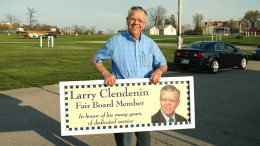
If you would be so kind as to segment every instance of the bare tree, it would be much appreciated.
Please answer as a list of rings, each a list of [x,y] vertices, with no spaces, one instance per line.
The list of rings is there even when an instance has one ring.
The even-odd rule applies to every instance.
[[[18,17],[15,16],[10,14],[6,14],[6,17],[5,15],[7,22],[11,22],[9,23],[14,24],[20,23],[20,19],[19,21]]]
[[[260,18],[260,12],[258,10],[252,11],[254,10],[250,10],[246,12],[245,15],[242,20],[244,22],[242,23],[246,25],[248,29],[250,28],[252,29],[259,25],[258,22],[259,24]]]
[[[194,33],[198,34],[202,34],[203,30],[202,28],[203,24],[203,22],[204,18],[202,14],[196,13],[193,17],[193,22],[195,27],[194,28]]]
[[[6,17],[6,21],[10,23],[11,25],[11,29],[15,29],[19,27],[20,19],[19,21],[18,17],[15,16],[10,14],[6,14],[5,17]]]
[[[96,32],[96,27],[95,26],[91,26],[91,27],[87,29],[85,33],[88,34],[95,34]]]
[[[110,35],[114,34],[114,30],[112,29],[107,29],[106,34]]]
[[[31,8],[27,7],[27,10],[26,15],[28,15],[29,28],[31,29],[33,24],[37,22],[37,20],[35,18],[35,13],[38,11],[33,8]]]
[[[174,27],[176,28],[177,26],[177,22],[174,15],[169,16],[171,17],[165,19],[164,24],[166,25],[170,25],[170,24]]]
[[[191,31],[192,29],[191,25],[189,24],[185,24],[183,25],[182,26],[182,30],[183,32],[187,31]]]
[[[76,33],[77,32],[78,34],[82,34],[85,33],[87,29],[86,28],[85,26],[81,26],[74,24],[72,27]]]
[[[158,28],[162,26],[165,19],[166,19],[166,15],[167,11],[164,7],[160,6],[155,7],[157,8],[151,8],[147,9],[148,14],[149,18],[148,19],[150,24],[153,25],[157,26]]]

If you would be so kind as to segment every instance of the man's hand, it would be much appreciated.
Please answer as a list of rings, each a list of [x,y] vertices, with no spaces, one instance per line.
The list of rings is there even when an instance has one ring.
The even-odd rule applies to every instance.
[[[152,73],[150,80],[152,83],[159,83],[161,78],[161,75],[164,73],[159,69],[158,69]]]
[[[116,84],[116,80],[114,75],[113,75],[109,72],[107,71],[109,70],[106,70],[102,63],[97,63],[94,57],[91,59],[91,65],[104,77],[105,83],[107,86],[114,85]]]
[[[167,71],[168,67],[167,65],[161,65],[163,66],[159,66],[161,67],[159,68],[152,73],[150,79],[151,82],[154,83],[159,83],[162,75],[164,73]]]
[[[114,85],[116,84],[116,80],[115,76],[108,72],[103,75],[105,82],[105,83],[107,86]]]

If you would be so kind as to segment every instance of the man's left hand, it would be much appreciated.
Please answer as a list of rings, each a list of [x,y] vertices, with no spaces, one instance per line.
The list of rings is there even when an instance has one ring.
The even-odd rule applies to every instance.
[[[156,69],[158,70],[155,70],[152,74],[150,78],[150,81],[153,83],[159,83],[161,78],[161,76],[163,73],[160,69]]]

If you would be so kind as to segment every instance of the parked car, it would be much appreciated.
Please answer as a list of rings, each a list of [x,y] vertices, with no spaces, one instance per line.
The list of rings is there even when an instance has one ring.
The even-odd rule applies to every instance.
[[[248,61],[248,57],[247,54],[241,51],[230,43],[217,41],[198,41],[200,42],[195,42],[188,45],[181,49],[176,50],[174,56],[174,64],[184,70],[186,70],[189,68],[197,68],[206,69],[211,73],[216,73],[218,72],[220,68],[234,67],[238,66],[237,67],[241,69],[245,69],[247,65]]]
[[[258,46],[258,48],[253,51],[252,55],[253,59],[258,60],[256,59],[260,59],[260,46]]]

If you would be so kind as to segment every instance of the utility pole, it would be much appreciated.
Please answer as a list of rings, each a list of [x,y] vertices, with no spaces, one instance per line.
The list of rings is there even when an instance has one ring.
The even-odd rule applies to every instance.
[[[181,49],[182,38],[181,37],[181,22],[182,16],[181,18],[182,12],[182,0],[178,0],[178,35],[176,39],[177,39],[177,43],[178,49]]]

